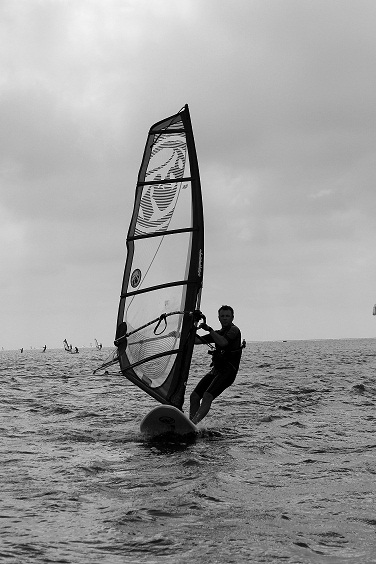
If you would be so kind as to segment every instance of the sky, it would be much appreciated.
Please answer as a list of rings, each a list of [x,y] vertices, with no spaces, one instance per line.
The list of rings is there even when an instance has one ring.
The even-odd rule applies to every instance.
[[[376,319],[371,312],[376,299],[376,124],[376,1],[367,0],[0,0],[0,349],[61,348],[64,337],[76,347],[90,346],[96,337],[106,347],[113,343],[126,250],[125,240],[133,206],[135,184],[149,126],[189,104],[200,168],[205,220],[205,268],[201,307],[210,325],[216,327],[218,306],[230,303],[243,336],[250,341],[376,337]]]

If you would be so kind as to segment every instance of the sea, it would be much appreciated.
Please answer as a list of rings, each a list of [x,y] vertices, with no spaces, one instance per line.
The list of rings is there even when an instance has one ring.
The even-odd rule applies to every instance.
[[[81,349],[77,355],[58,350],[0,351],[1,410],[0,489],[0,562],[5,564],[52,563],[77,564],[200,564],[261,563],[292,564],[376,563],[376,339],[349,339],[276,342],[248,342],[236,382],[213,403],[210,413],[199,425],[199,434],[192,440],[150,442],[138,430],[142,417],[158,404],[114,370],[106,374],[92,374],[112,350]],[[210,361],[205,345],[195,348],[186,398],[207,369]]]

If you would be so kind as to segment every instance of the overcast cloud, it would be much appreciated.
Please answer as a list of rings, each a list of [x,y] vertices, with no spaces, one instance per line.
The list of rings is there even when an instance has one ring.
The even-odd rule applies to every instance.
[[[245,339],[256,340],[375,337],[376,327],[371,308],[376,300],[375,206],[376,140],[375,114],[376,4],[373,0],[51,0],[1,0],[0,5],[0,268],[0,348],[61,347],[64,337],[78,347],[99,341],[112,346],[125,256],[125,239],[133,204],[135,183],[149,125],[178,111],[187,102],[190,107],[200,167],[205,211],[206,255],[202,309],[215,327],[217,308],[224,302],[233,306]]]

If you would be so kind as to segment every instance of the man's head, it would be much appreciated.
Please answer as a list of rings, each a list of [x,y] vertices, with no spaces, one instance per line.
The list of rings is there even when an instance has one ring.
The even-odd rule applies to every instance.
[[[218,311],[218,317],[221,324],[221,325],[225,327],[231,324],[234,318],[234,311],[232,307],[227,305],[222,305]]]

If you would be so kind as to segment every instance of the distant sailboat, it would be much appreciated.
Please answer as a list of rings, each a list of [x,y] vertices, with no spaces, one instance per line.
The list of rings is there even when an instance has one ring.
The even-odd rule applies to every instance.
[[[376,315],[376,303],[373,307],[373,315]]]
[[[97,339],[93,339],[95,340],[95,344],[97,349],[100,350],[102,349],[102,344],[100,343],[98,343]]]
[[[65,351],[71,354],[76,354],[79,352],[77,347],[74,348],[74,351],[72,345],[68,343],[66,339],[65,338],[63,342]]]

